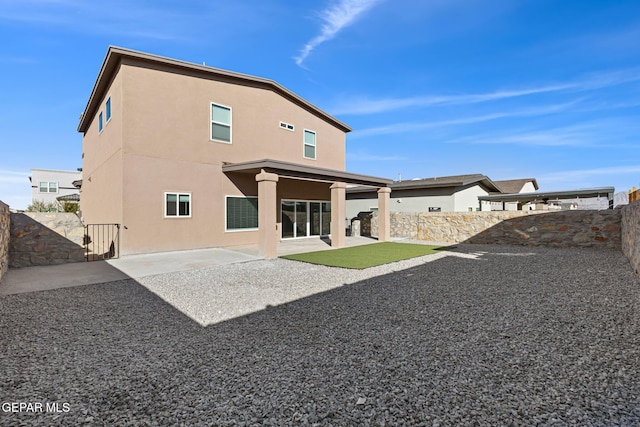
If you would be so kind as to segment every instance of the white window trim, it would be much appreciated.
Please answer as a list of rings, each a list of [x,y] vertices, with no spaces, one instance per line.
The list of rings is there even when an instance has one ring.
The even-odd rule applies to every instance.
[[[232,144],[233,138],[233,114],[232,107],[222,104],[215,102],[210,102],[209,115],[209,133],[210,141],[212,141],[227,144]],[[230,122],[228,125],[230,129],[230,140],[226,141],[218,139],[213,138],[212,131],[212,123],[215,123],[226,126],[228,124],[219,122],[214,122],[212,116],[212,106],[220,106],[218,107],[228,108],[230,113]]]
[[[41,194],[51,194],[49,193],[58,194],[59,192],[59,182],[53,181],[41,181],[47,184],[47,191],[43,192],[40,185],[41,182],[38,183],[38,192]],[[53,182],[56,186],[56,190],[55,192],[51,191],[51,185]]]
[[[282,206],[283,202],[287,202],[318,203],[326,203],[331,204],[331,200],[311,200],[289,199],[281,199],[279,207],[279,215],[278,220],[281,221],[282,217]],[[280,239],[287,240],[309,239],[313,238],[317,238],[321,236],[331,236],[331,233],[318,235],[301,236],[291,237],[286,238],[282,237],[282,228],[280,231]],[[308,216],[306,225],[307,233],[309,233],[310,223]],[[322,211],[320,215],[325,215]],[[306,212],[309,213],[309,210]]]
[[[111,103],[111,95],[109,94],[110,95],[106,98],[105,105],[105,126],[109,123],[112,117],[112,104],[111,107],[111,114],[109,115],[107,115],[107,103]]]
[[[307,129],[305,128],[303,131],[303,157],[306,159],[316,160],[317,158],[317,132],[313,130]],[[307,157],[305,154],[305,147],[308,145],[305,140],[305,133],[308,132],[315,134],[315,145],[313,145],[314,149],[314,152],[315,156],[313,157]]]
[[[260,227],[253,228],[233,229],[229,229],[227,221],[227,202],[228,198],[243,198],[247,199],[251,198],[258,199],[258,196],[231,195],[225,195],[224,210],[224,214],[225,232],[233,233],[238,232],[254,231],[258,231]]]
[[[285,122],[281,121],[279,123],[279,127],[282,129],[287,130],[291,132],[294,132],[295,130],[295,125]],[[291,128],[288,127],[290,126]]]
[[[192,193],[188,192],[166,191],[168,192],[164,192],[163,201],[163,206],[164,218],[171,219],[184,219],[192,217],[193,208]],[[189,195],[189,215],[179,215],[179,195]],[[167,195],[170,194],[177,195],[177,198],[176,215],[167,215]]]
[[[104,130],[105,124],[103,118],[103,111],[100,111],[98,115],[98,129],[100,135]]]

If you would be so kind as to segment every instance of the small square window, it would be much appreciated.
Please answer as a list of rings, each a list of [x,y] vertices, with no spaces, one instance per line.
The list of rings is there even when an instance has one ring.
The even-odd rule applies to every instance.
[[[165,193],[165,217],[191,217],[191,195],[187,193]]]
[[[294,125],[287,123],[281,121],[279,124],[280,127],[282,128],[293,132],[295,129]]]

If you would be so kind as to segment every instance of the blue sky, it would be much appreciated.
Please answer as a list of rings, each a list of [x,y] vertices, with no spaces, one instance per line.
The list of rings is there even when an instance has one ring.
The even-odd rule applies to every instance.
[[[543,191],[609,186],[621,192],[640,185],[640,3],[636,0],[312,0],[301,2],[278,0],[182,0],[114,0],[105,3],[82,0],[0,0],[0,198],[14,208],[25,208],[30,201],[29,169],[34,168],[74,170],[81,165],[81,135],[75,131],[109,44],[273,79],[353,127],[354,131],[347,136],[347,167],[348,171],[396,179],[482,173],[495,180],[535,177]]]

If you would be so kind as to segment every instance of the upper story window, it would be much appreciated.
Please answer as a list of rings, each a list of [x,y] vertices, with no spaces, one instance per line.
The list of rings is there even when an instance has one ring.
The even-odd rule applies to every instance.
[[[316,159],[316,133],[317,132],[305,129],[304,132],[304,157],[311,159]]]
[[[293,132],[295,129],[294,125],[284,122],[280,121],[279,125],[281,129],[282,128]]]
[[[100,112],[99,115],[98,121],[99,133],[101,133],[102,132],[104,127],[103,112]]]
[[[231,143],[231,131],[232,117],[231,108],[213,103],[211,103],[211,139],[217,141],[228,143]]]
[[[165,217],[191,217],[191,194],[187,193],[165,193]]]
[[[105,114],[106,122],[110,122],[109,121],[111,118],[111,98],[109,97],[106,102],[105,105]]]
[[[39,192],[42,193],[57,193],[58,191],[58,186],[57,182],[40,182],[39,185]]]

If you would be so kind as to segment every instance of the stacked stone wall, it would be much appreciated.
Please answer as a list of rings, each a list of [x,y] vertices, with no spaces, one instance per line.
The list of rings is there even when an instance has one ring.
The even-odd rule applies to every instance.
[[[609,210],[593,211],[582,210],[553,212],[545,211],[446,212],[434,213],[391,213],[391,237],[448,243],[514,244],[518,245],[564,247],[599,247],[621,249],[621,210]],[[376,235],[375,221],[372,221],[372,234]]]
[[[9,266],[9,252],[10,230],[10,213],[9,208],[7,205],[0,201],[0,281],[6,272]]]
[[[11,213],[10,226],[9,261],[9,267],[25,267],[43,265],[51,265],[75,262],[81,262],[85,260],[85,254],[83,246],[84,234],[84,228],[77,215],[70,213]]]
[[[633,269],[637,275],[640,275],[640,201],[629,204],[621,209],[622,214],[621,247],[623,253],[629,260]]]

